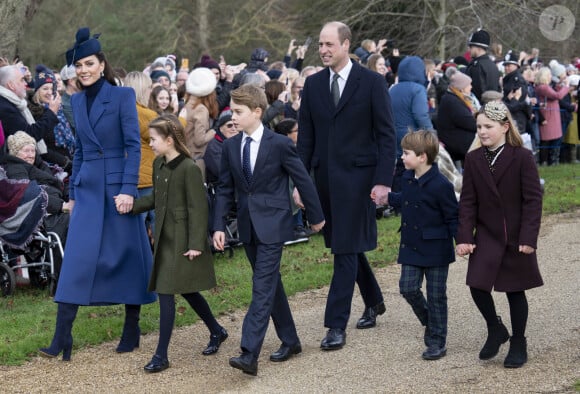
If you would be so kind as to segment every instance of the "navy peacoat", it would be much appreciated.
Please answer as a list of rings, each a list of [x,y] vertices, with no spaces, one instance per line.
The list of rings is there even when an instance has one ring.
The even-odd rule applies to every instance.
[[[414,171],[408,170],[403,173],[400,193],[389,193],[389,205],[401,211],[401,239],[398,259],[398,263],[424,267],[432,267],[446,265],[455,261],[454,245],[453,239],[457,231],[458,217],[458,205],[453,186],[439,171],[437,164],[433,163],[432,168],[416,180]]]
[[[542,193],[537,169],[532,153],[523,147],[516,147],[506,144],[502,153],[498,156],[493,175],[484,154],[484,148],[477,149],[467,154],[464,167],[463,184],[459,208],[459,224],[456,243],[476,244],[475,252],[470,255],[467,276],[467,285],[481,290],[511,292],[521,291],[543,285],[538,265],[536,252],[527,255],[518,251],[519,245],[527,245],[536,248],[541,221],[542,205]]]
[[[154,302],[156,298],[155,294],[146,290],[152,266],[152,255],[143,219],[139,216],[121,215],[117,212],[114,197],[119,194],[137,195],[138,174],[140,159],[140,137],[137,117],[135,93],[131,88],[115,87],[105,81],[93,101],[90,113],[88,113],[86,90],[72,96],[72,105],[76,126],[76,147],[70,184],[70,199],[76,201],[71,216],[67,242],[55,301],[82,305],[129,304],[142,304]]]

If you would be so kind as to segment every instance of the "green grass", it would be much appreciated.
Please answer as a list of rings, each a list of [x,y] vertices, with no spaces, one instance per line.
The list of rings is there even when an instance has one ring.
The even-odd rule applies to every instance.
[[[0,365],[19,365],[36,355],[37,348],[49,345],[54,330],[56,305],[48,295],[48,291],[23,287],[17,289],[13,296],[0,299]],[[312,236],[309,242],[286,247],[283,256],[281,269],[286,290],[289,295],[310,289],[320,288],[329,284],[332,273],[332,259],[328,250],[324,248],[322,236]],[[232,311],[246,308],[250,301],[251,287],[251,271],[242,248],[236,248],[233,259],[223,255],[216,255],[215,262],[218,284],[216,288],[204,293],[215,314],[220,315]],[[122,328],[124,312],[123,306],[81,307],[75,322],[73,333],[75,339],[74,346],[77,349],[119,339]],[[539,174],[545,179],[544,214],[552,214],[578,209],[580,202],[577,186],[579,179],[580,165],[563,165],[556,167],[542,167]],[[379,235],[378,248],[366,255],[374,267],[382,267],[396,261],[399,239],[399,217],[378,220]],[[144,334],[158,329],[158,305],[154,303],[143,307],[141,317],[141,329]],[[197,321],[197,317],[181,297],[177,297],[177,307],[176,326],[189,325]]]
[[[580,165],[576,164],[566,164],[564,165],[545,167],[540,167],[540,177],[544,179],[545,183],[543,207],[543,214],[550,214],[566,212],[574,209],[580,206],[580,192],[578,186],[580,182]]]

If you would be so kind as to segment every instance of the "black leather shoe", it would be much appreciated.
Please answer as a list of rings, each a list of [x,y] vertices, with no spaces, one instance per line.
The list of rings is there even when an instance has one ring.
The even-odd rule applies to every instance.
[[[346,333],[344,329],[332,328],[334,329],[329,329],[326,336],[322,341],[320,346],[322,350],[339,350],[345,345],[346,341]]]
[[[287,361],[291,356],[296,355],[302,352],[302,348],[299,342],[297,345],[291,346],[282,345],[278,350],[270,355],[270,361],[276,362],[280,362]]]
[[[383,301],[381,303],[373,307],[366,308],[362,316],[358,321],[356,326],[358,329],[362,329],[371,328],[376,326],[376,319],[378,315],[382,315],[386,312],[386,308]]]
[[[145,372],[151,373],[155,373],[160,372],[168,368],[169,366],[169,362],[167,359],[163,359],[156,355],[154,355],[152,359],[144,368]]]
[[[422,357],[425,360],[437,360],[445,356],[446,354],[446,348],[433,345],[434,346],[430,346],[423,352]]]
[[[250,353],[245,353],[237,357],[233,357],[229,359],[229,363],[233,368],[240,369],[244,373],[254,376],[258,375],[257,374],[258,366],[257,360],[254,359]]]
[[[217,353],[221,344],[228,338],[228,334],[226,330],[221,326],[219,334],[213,334],[210,336],[210,340],[205,350],[201,351],[203,355],[211,355]]]

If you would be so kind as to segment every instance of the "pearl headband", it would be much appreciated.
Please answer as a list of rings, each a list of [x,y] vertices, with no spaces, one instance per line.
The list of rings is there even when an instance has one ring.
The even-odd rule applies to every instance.
[[[506,105],[502,102],[497,101],[493,101],[485,104],[483,112],[488,118],[498,122],[505,121],[507,118],[508,107],[507,109]]]

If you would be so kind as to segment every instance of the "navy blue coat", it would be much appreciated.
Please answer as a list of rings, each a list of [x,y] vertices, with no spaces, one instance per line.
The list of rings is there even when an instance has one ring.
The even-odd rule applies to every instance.
[[[351,71],[337,107],[332,102],[330,94],[330,71],[325,69],[307,78],[304,87],[299,115],[298,152],[308,171],[312,169],[326,220],[324,231],[325,244],[334,254],[359,253],[374,249],[377,244],[376,207],[370,196],[373,186],[378,184],[391,187],[394,174],[396,139],[389,95],[384,77],[353,62]]]
[[[324,218],[316,190],[298,155],[292,142],[288,137],[277,134],[264,127],[264,133],[261,140],[253,174],[253,182],[249,184],[243,174],[241,160],[241,147],[243,132],[224,141],[223,146],[219,181],[217,191],[213,230],[225,231],[225,216],[233,207],[235,191],[237,195],[237,220],[240,242],[251,243],[251,223],[260,241],[265,244],[281,243],[293,239],[293,222],[289,188],[289,177],[291,178],[301,195],[310,222],[314,224],[322,222]]]
[[[6,138],[18,131],[24,131],[28,134],[34,137],[37,141],[45,137],[49,133],[53,133],[53,129],[58,123],[58,117],[50,110],[44,111],[43,115],[38,119],[36,119],[34,124],[29,125],[25,118],[17,107],[9,101],[3,97],[0,97],[0,120],[2,124],[4,132]]]
[[[84,305],[98,305],[119,303],[130,304],[143,304],[155,301],[155,294],[146,290],[152,266],[152,255],[143,220],[139,215],[121,215],[117,212],[113,196],[120,194],[137,195],[138,173],[140,161],[140,137],[135,95],[132,89],[112,86],[106,81],[98,93],[88,115],[86,91],[72,96],[72,105],[76,127],[76,147],[70,184],[70,199],[76,201],[71,216],[68,237],[55,301]]]
[[[424,267],[432,267],[446,265],[455,261],[454,245],[453,240],[456,234],[458,225],[458,204],[454,191],[453,185],[439,172],[437,164],[433,163],[431,169],[418,179],[415,178],[414,171],[408,170],[403,173],[401,186],[403,191],[397,193],[389,192],[389,204],[401,212],[401,236],[398,263]]]

